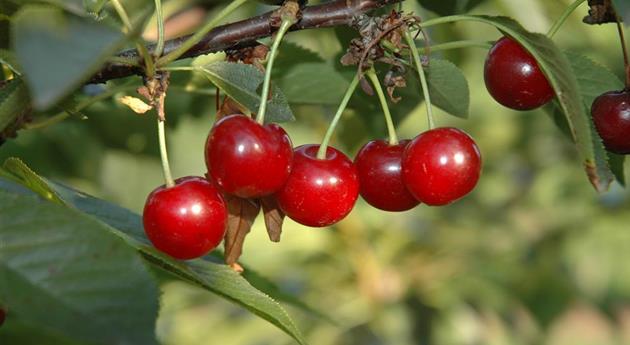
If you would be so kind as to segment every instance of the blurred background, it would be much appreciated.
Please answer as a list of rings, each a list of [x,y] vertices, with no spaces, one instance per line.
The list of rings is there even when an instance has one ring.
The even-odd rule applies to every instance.
[[[287,306],[311,344],[413,345],[428,344],[502,344],[599,345],[630,344],[630,192],[615,183],[607,194],[597,195],[587,180],[573,146],[542,110],[515,113],[490,99],[483,82],[484,49],[467,48],[435,54],[456,63],[468,77],[471,94],[470,119],[462,121],[438,110],[437,125],[461,127],[476,139],[484,157],[483,176],[473,193],[449,206],[436,208],[422,205],[406,213],[379,212],[360,199],[351,215],[334,227],[322,229],[306,228],[286,219],[281,243],[270,242],[259,218],[246,241],[242,262],[329,317],[325,318]],[[24,131],[1,147],[0,158],[19,156],[37,172],[140,213],[147,194],[163,182],[158,153],[154,114],[136,115],[118,101],[119,95],[132,95],[140,80],[133,79],[84,89],[85,94],[94,94],[106,87],[128,85],[127,90],[84,110],[87,120],[72,118],[43,129]],[[292,340],[266,321],[214,295],[176,280],[164,285],[157,334],[163,344],[182,345],[219,344],[231,345],[292,344]],[[211,84],[188,90],[175,82],[167,97],[168,139],[172,168],[176,176],[204,175],[203,145],[215,115],[214,92]],[[554,38],[561,47],[587,56],[622,76],[623,66],[615,25],[589,26],[580,23],[588,8],[583,3]],[[571,1],[488,0],[473,9],[472,13],[511,16],[531,31],[545,32]],[[376,98],[370,114],[347,110],[333,144],[352,157],[366,140],[386,136]],[[284,125],[295,145],[320,142],[336,106],[293,104],[296,121]],[[177,13],[168,25],[168,33],[174,36],[189,32],[217,9],[214,2],[174,0],[166,2],[166,13]],[[333,66],[343,49],[333,29],[290,33],[286,40],[318,53]],[[480,23],[459,23],[430,29],[433,44],[465,39],[496,40],[501,33]],[[392,106],[400,138],[411,138],[427,128],[423,103],[407,114]],[[238,20],[271,8],[253,2],[231,17]],[[427,19],[436,15],[407,0],[403,8]],[[155,37],[155,25],[150,23],[144,36],[148,41]],[[331,89],[333,99],[340,99],[343,91]],[[220,55],[203,59],[221,59]]]

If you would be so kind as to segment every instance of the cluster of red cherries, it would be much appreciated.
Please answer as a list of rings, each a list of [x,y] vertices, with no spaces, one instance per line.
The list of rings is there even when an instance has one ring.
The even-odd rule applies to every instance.
[[[394,144],[381,140],[370,141],[361,148],[353,162],[344,153],[330,146],[326,147],[325,158],[318,158],[319,145],[304,145],[293,148],[288,134],[277,124],[262,125],[241,113],[222,118],[216,122],[209,135],[205,147],[205,158],[208,171],[206,177],[187,177],[177,180],[174,187],[159,187],[148,196],[143,215],[145,231],[156,248],[180,260],[200,257],[219,245],[225,234],[227,211],[222,194],[251,199],[274,196],[281,210],[294,221],[312,227],[322,227],[334,224],[349,214],[360,194],[370,205],[385,211],[406,211],[422,203],[433,206],[448,204],[468,194],[476,186],[481,170],[481,156],[475,141],[464,132],[455,128],[435,128],[420,134],[412,140],[404,140]],[[484,72],[486,87],[495,100],[511,109],[528,110],[542,106],[553,98],[554,91],[532,55],[514,40],[505,36],[492,47],[486,60]],[[619,153],[630,153],[630,93],[625,90],[603,94],[595,100],[592,110],[594,122],[608,150]]]
[[[405,140],[393,145],[383,140],[369,141],[359,152],[354,162],[338,149],[327,146],[323,160],[316,157],[321,146],[314,144],[293,148],[288,134],[277,124],[262,125],[242,114],[234,114],[223,118],[216,122],[209,135],[205,147],[205,158],[208,171],[207,177],[189,177],[178,179],[172,188],[160,187],[149,195],[143,214],[145,231],[156,248],[178,259],[189,259],[201,256],[216,247],[224,236],[227,211],[222,194],[251,199],[273,196],[279,207],[288,217],[301,224],[313,227],[329,226],[341,220],[350,213],[359,195],[376,208],[389,211],[406,211],[422,202],[428,205],[445,205],[468,194],[478,182],[481,169],[481,157],[475,141],[462,131],[454,128],[436,128],[421,134],[411,141]]]

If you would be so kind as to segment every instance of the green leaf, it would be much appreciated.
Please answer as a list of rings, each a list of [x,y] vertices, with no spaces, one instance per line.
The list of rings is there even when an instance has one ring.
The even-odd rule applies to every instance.
[[[279,82],[280,86],[290,103],[332,105],[338,105],[349,84],[349,83],[340,73],[335,70],[334,66],[324,63],[304,63],[298,65],[283,73]]]
[[[236,101],[251,111],[256,112],[260,103],[260,96],[258,90],[264,79],[263,73],[255,67],[251,65],[218,61],[199,68],[211,82]],[[284,95],[277,86],[272,85],[272,98],[268,102],[265,122],[284,122],[294,120],[294,116]]]
[[[30,107],[28,93],[26,87],[20,77],[8,80],[4,85],[0,86],[0,133],[13,124],[20,116],[25,114],[29,111]]]
[[[483,2],[485,0],[418,0],[421,6],[442,16],[465,13],[469,11],[476,6]]]
[[[431,58],[429,66],[427,70],[427,81],[432,102],[434,105],[455,116],[463,118],[467,118],[469,113],[470,95],[467,79],[461,70],[452,63],[446,60]]]
[[[59,196],[56,191],[51,188],[42,178],[35,173],[23,162],[19,158],[11,157],[6,159],[2,166],[4,172],[11,174],[11,176],[5,176],[23,185],[47,200],[60,204],[65,205],[65,203]]]
[[[106,4],[107,4],[108,0],[83,0],[83,5],[85,9],[88,13],[93,13],[97,15],[98,15]]]
[[[291,318],[281,305],[265,293],[259,291],[240,275],[226,265],[211,262],[213,256],[208,256],[202,260],[185,261],[178,261],[171,258],[154,250],[144,233],[141,218],[136,214],[128,210],[70,189],[59,184],[50,184],[64,200],[81,211],[102,221],[111,226],[110,230],[114,232],[126,240],[128,244],[139,250],[148,261],[179,278],[201,287],[225,298],[239,305],[275,325],[302,344],[306,344],[305,340]],[[272,288],[264,292],[273,292]]]
[[[55,330],[68,337],[93,343],[112,344],[156,344],[154,328],[158,307],[158,287],[144,263],[134,250],[119,238],[113,235],[109,226],[70,208],[46,201],[33,195],[10,192],[2,186],[10,182],[0,181],[0,242],[2,246],[0,253],[0,299],[8,301],[11,313],[21,320]]]
[[[20,77],[21,73],[18,68],[17,65],[17,60],[14,53],[11,51],[3,49],[0,49],[0,64],[2,64],[6,66],[14,73]]]
[[[590,111],[591,105],[596,97],[606,92],[614,90],[620,90],[624,88],[623,82],[613,73],[605,67],[595,62],[589,58],[575,52],[565,51],[565,53],[577,78],[579,89],[583,99],[587,114],[590,116]],[[625,159],[625,155],[616,155],[609,152],[605,152],[596,150],[596,156],[607,161],[610,168],[617,181],[624,186],[625,184],[624,163]],[[601,140],[598,135],[594,135],[593,140],[597,141],[595,147],[596,149],[601,146]]]
[[[101,66],[105,59],[119,49],[126,39],[121,33],[101,23],[91,19],[65,13],[60,9],[49,6],[37,5],[26,5],[15,15],[12,24],[12,43],[19,63],[23,71],[33,99],[33,104],[37,110],[47,109],[79,86],[85,81]]]
[[[604,148],[594,130],[590,116],[586,112],[582,97],[579,91],[578,82],[572,70],[570,62],[560,49],[545,35],[528,32],[518,23],[510,18],[504,17],[461,15],[455,19],[483,22],[494,26],[501,31],[514,39],[532,54],[547,77],[555,92],[560,106],[569,126],[574,141],[590,181],[598,192],[606,191],[614,178],[605,159],[601,159],[604,152]]]

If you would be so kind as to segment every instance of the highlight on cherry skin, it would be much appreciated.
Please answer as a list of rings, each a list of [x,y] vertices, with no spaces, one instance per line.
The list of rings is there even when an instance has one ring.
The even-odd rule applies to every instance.
[[[325,159],[316,158],[319,145],[312,144],[299,146],[294,151],[292,170],[285,184],[276,195],[276,199],[281,209],[288,217],[301,224],[313,227],[323,227],[331,225],[341,220],[350,213],[358,197],[359,191],[359,183],[356,170],[351,160],[344,154],[335,148],[328,146]]]
[[[366,143],[359,151],[356,156],[354,161],[358,175],[360,187],[360,194],[366,202],[376,208],[390,212],[405,211],[413,208],[419,204],[419,201],[414,198],[403,183],[401,163],[403,152],[410,140],[402,140],[397,144],[391,146],[387,140],[374,140]]]
[[[425,204],[432,206],[445,205],[463,197],[473,190],[477,183],[481,173],[481,154],[474,140],[467,134],[461,130],[449,127],[443,127],[434,129],[421,133],[408,144],[403,154],[402,163],[402,178],[409,192],[418,200]]]
[[[209,134],[205,146],[205,159],[208,172],[210,177],[223,192],[243,198],[257,198],[270,195],[279,190],[285,182],[290,172],[293,152],[291,140],[283,128],[276,124],[261,125],[249,117],[241,114],[235,114],[223,118],[216,122]]]
[[[607,92],[597,97],[594,101],[591,108],[591,113],[595,127],[602,140],[604,145],[608,151],[619,154],[630,154],[630,90],[622,90],[620,91],[613,91]]]
[[[218,246],[225,234],[227,218],[227,210],[223,198],[215,186],[205,178],[192,176],[175,179],[175,187],[160,186],[150,193],[145,204],[143,215],[143,222],[146,235],[156,248],[174,258],[184,260],[197,258],[206,254]]]
[[[489,51],[484,66],[484,78],[486,87],[491,96],[499,103],[509,108],[517,110],[529,110],[537,108],[549,102],[554,96],[554,91],[546,77],[531,54],[517,42],[511,38],[505,36],[498,40]]]

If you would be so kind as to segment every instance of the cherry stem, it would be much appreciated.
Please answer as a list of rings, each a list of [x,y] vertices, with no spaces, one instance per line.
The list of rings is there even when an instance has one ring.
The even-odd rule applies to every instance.
[[[398,145],[398,140],[397,136],[390,111],[388,106],[387,101],[381,86],[378,78],[373,67],[368,70],[366,74],[373,84],[377,94],[382,107],[388,130],[389,138],[389,145]]]
[[[165,180],[166,187],[170,188],[171,187],[175,186],[174,180],[173,180],[171,172],[167,153],[165,131],[165,121],[158,118],[158,130],[159,144],[161,159],[162,167]]]
[[[250,0],[234,0],[219,13],[219,14],[197,31],[185,41],[176,49],[161,58],[157,62],[159,66],[163,66],[177,59],[196,44],[209,32],[218,25],[219,22],[243,4]]]
[[[560,28],[574,11],[577,7],[579,7],[582,3],[586,1],[587,0],[576,0],[569,6],[568,6],[558,19],[557,19],[549,30],[547,34],[548,37],[551,38],[555,35]]]
[[[319,148],[317,154],[317,159],[325,159],[327,151],[328,144],[337,125],[339,120],[345,109],[359,82],[360,77],[359,74],[356,74],[343,97],[338,109],[330,124]]]
[[[460,40],[458,41],[453,41],[445,43],[430,45],[431,52],[443,51],[445,50],[474,47],[475,48],[490,49],[494,42],[488,41],[464,40]]]
[[[433,129],[435,126],[433,117],[432,106],[431,100],[425,73],[424,74],[424,69],[418,53],[418,50],[413,39],[413,38],[407,29],[404,33],[406,42],[409,46],[420,80],[426,106],[427,116],[429,129]]]
[[[264,124],[264,120],[271,79],[271,75],[274,61],[276,57],[278,49],[283,37],[292,25],[296,22],[296,18],[291,16],[285,16],[287,17],[282,19],[281,25],[276,34],[271,50],[269,54],[265,72],[265,76],[262,89],[260,103],[256,120],[260,125]]]
[[[164,20],[161,0],[155,0],[155,8],[157,24],[158,34],[158,38],[156,46],[154,52],[155,56],[158,57],[162,55],[164,47],[164,39],[165,41],[164,32]]]
[[[138,42],[136,42],[136,48],[141,56],[143,57],[145,65],[145,74],[149,77],[153,77],[155,70],[155,66],[153,60],[148,51],[145,45]],[[129,17],[127,13],[122,5],[119,0],[112,0],[111,2],[115,9],[118,15],[123,23],[124,29],[124,33],[128,35],[132,33],[133,27]]]
[[[625,80],[625,88],[628,89],[630,88],[630,65],[629,61],[627,48],[625,40],[624,29],[619,16],[617,16],[616,21],[619,37],[621,44],[624,62]]]

